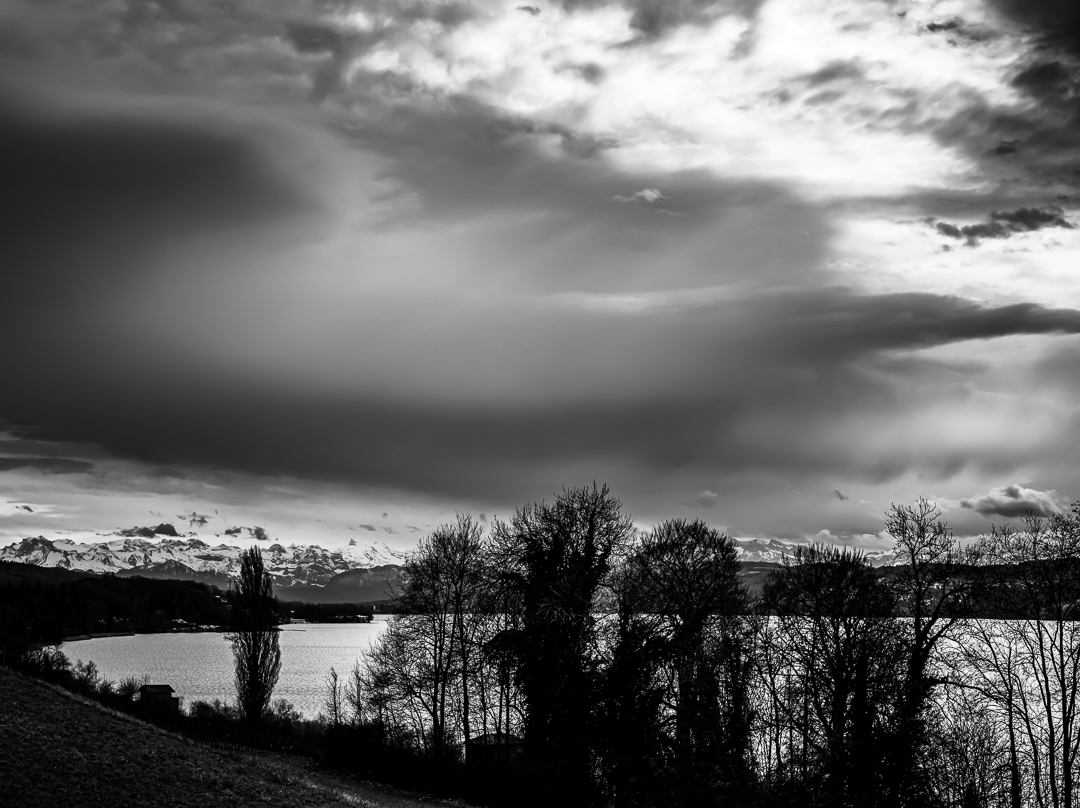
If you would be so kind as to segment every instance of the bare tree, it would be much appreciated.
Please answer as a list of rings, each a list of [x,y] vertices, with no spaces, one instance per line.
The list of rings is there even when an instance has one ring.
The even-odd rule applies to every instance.
[[[795,559],[770,575],[765,585],[763,601],[771,616],[771,655],[776,667],[772,678],[785,684],[774,692],[783,699],[778,707],[789,730],[787,746],[780,763],[789,783],[828,804],[855,806],[887,804],[887,791],[893,784],[887,780],[884,762],[893,747],[892,728],[899,696],[895,673],[904,663],[903,649],[895,630],[892,595],[859,553],[813,546],[798,548]]]
[[[400,596],[400,610],[355,673],[346,694],[358,722],[363,715],[374,716],[401,740],[441,761],[454,756],[460,740],[471,736],[474,684],[478,674],[479,648],[482,644],[480,602],[485,577],[483,531],[471,516],[459,514],[454,523],[441,525],[421,541],[406,565],[406,582]]]
[[[445,758],[449,751],[449,741],[456,735],[457,725],[453,699],[451,668],[447,654],[450,634],[449,621],[439,626],[426,615],[398,614],[393,617],[377,641],[363,657],[359,675],[354,677],[355,693],[362,694],[362,713],[381,726],[393,741],[436,759]]]
[[[496,737],[508,741],[511,736],[522,734],[525,721],[526,709],[520,681],[516,674],[519,657],[518,653],[523,626],[520,595],[506,579],[500,576],[489,554],[485,554],[487,576],[479,612],[482,621],[478,634],[478,652],[475,657],[476,665],[476,703],[479,711],[480,731],[485,735],[493,731]]]
[[[441,525],[419,542],[417,550],[406,564],[407,581],[401,599],[402,609],[410,614],[410,620],[427,622],[434,655],[431,660],[432,684],[437,692],[432,720],[435,748],[442,751],[449,740],[445,732],[449,699],[460,698],[460,716],[463,735],[467,739],[471,736],[472,700],[469,686],[475,674],[479,628],[482,622],[481,605],[486,577],[482,527],[468,514],[458,514],[454,523]]]
[[[962,563],[970,559],[962,552],[938,507],[921,497],[913,506],[892,505],[886,517],[886,530],[895,540],[896,565],[890,580],[898,614],[905,619],[896,623],[897,632],[907,645],[903,697],[899,706],[897,752],[892,758],[893,778],[907,793],[901,799],[906,802],[918,801],[921,782],[918,772],[927,739],[926,718],[935,686],[945,681],[931,672],[936,650],[962,617],[965,601],[971,592],[971,580]]]
[[[1008,778],[1008,805],[1012,808],[1022,808],[1024,793],[1034,793],[1033,784],[1024,773],[1040,770],[1035,746],[1027,742],[1036,736],[1034,729],[1038,717],[1027,710],[1028,699],[1021,693],[1029,683],[1021,652],[1022,643],[1013,641],[1024,629],[1007,620],[988,619],[981,617],[962,622],[954,635],[946,638],[946,662],[952,686],[949,690],[974,693],[987,716],[994,716],[1005,738],[1004,759]],[[956,701],[955,692],[950,692],[945,701]]]
[[[357,660],[350,671],[345,685],[343,697],[345,706],[348,710],[350,723],[355,726],[362,724],[367,718],[369,714],[364,669],[359,659]]]
[[[323,707],[319,718],[334,727],[340,727],[344,722],[344,705],[345,701],[343,689],[339,676],[335,668],[331,667],[324,686]]]
[[[983,691],[1006,711],[1012,758],[1012,805],[1022,804],[1021,786],[1028,788],[1034,804],[1051,808],[1073,808],[1076,801],[1076,770],[1080,759],[1080,509],[1069,514],[1027,515],[1020,528],[1002,527],[980,542],[987,579],[980,606],[985,613],[1001,619],[974,621],[979,641],[964,648],[967,667],[961,674],[979,680]]]
[[[235,679],[239,709],[247,721],[256,724],[260,723],[268,706],[280,672],[280,655],[276,603],[273,596],[271,579],[264,566],[260,550],[256,546],[242,552],[239,579],[230,593],[235,626],[234,631],[226,635],[234,653]]]
[[[1008,737],[1002,725],[1000,713],[975,690],[967,688],[951,688],[945,698],[935,700],[932,717],[926,732],[927,753],[924,773],[931,797],[920,803],[963,808],[980,808],[984,806],[1006,806],[1010,804],[1010,763]]]

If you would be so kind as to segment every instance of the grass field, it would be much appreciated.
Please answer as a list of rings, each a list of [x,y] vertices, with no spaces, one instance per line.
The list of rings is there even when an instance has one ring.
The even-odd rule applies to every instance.
[[[365,808],[416,808],[447,804],[377,785],[354,781],[315,770],[305,760],[259,757],[216,750],[164,731],[58,688],[0,667],[0,805],[30,808],[66,808],[130,806],[159,806],[163,808],[194,808],[268,806],[291,808],[333,806],[361,806]]]

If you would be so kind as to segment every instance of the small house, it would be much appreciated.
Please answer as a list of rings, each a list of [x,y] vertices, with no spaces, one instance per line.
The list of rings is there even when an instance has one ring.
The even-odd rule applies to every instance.
[[[466,743],[466,764],[473,767],[508,766],[513,766],[519,763],[524,747],[523,740],[516,735],[504,733],[488,733],[470,738]]]
[[[179,698],[175,696],[173,688],[166,684],[143,684],[138,691],[140,708],[147,711],[175,715],[179,714]]]

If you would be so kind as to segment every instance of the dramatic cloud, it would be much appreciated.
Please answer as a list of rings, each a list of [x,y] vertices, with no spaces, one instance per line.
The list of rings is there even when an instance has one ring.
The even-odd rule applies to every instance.
[[[1044,516],[1062,512],[1068,506],[1068,499],[1060,495],[1054,490],[1044,491],[1029,488],[1017,484],[997,488],[984,494],[961,501],[961,507],[973,510],[986,517],[998,516],[1008,518],[1022,517],[1032,513]]]
[[[1025,207],[1012,211],[993,211],[986,222],[960,226],[945,222],[936,222],[935,227],[938,233],[954,238],[966,238],[969,245],[977,245],[980,238],[1006,238],[1018,233],[1035,231],[1049,227],[1059,227],[1075,230],[1075,226],[1064,218],[1062,209],[1054,204],[1043,208]]]
[[[1043,37],[1045,43],[1054,46],[1059,46],[1080,56],[1080,8],[1068,0],[992,0],[992,6],[1024,25],[1028,26]]]
[[[515,505],[591,479],[608,481],[640,520],[704,509],[745,535],[875,536],[887,503],[931,494],[953,502],[1005,479],[1037,479],[1066,492],[1080,483],[1070,461],[1080,447],[1075,365],[1080,346],[1080,291],[1074,277],[1080,166],[1077,53],[1066,7],[958,0],[894,5],[847,0],[474,2],[250,2],[226,4],[102,5],[16,3],[5,9],[0,61],[12,77],[0,96],[1,196],[9,235],[0,246],[7,287],[0,301],[1,415],[12,431],[0,445],[0,475],[18,501],[54,503],[69,529],[145,518],[145,508],[206,516],[217,530],[252,523],[285,540],[324,510],[319,528],[409,535],[459,508],[504,515]],[[993,510],[992,492],[956,510],[974,531]]]

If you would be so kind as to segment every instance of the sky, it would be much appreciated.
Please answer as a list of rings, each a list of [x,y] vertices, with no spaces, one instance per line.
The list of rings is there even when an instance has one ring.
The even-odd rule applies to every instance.
[[[400,550],[459,510],[501,519],[568,486],[605,482],[643,528],[667,517],[701,518],[735,536],[805,539],[881,549],[887,508],[929,497],[960,536],[980,534],[1033,508],[1048,515],[1080,498],[1080,5],[1064,0],[526,0],[317,2],[313,0],[9,0],[0,5],[0,267],[0,545],[34,535],[80,537],[203,513],[210,529],[259,524],[275,540],[331,546],[377,538]]]

